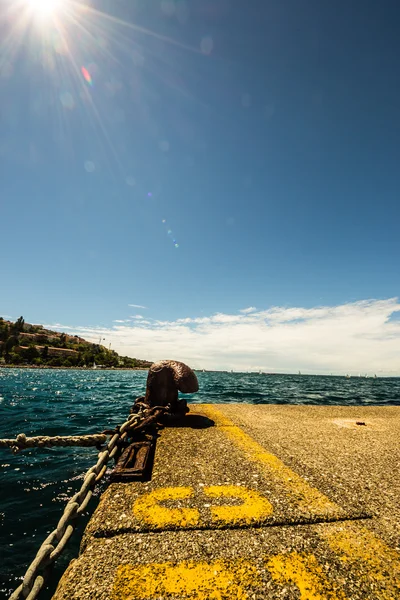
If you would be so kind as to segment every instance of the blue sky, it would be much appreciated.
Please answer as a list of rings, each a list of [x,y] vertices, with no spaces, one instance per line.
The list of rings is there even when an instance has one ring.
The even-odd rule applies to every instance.
[[[354,325],[354,339],[361,338],[356,312],[366,328],[365,312],[374,309],[382,327],[378,333],[394,354],[386,359],[387,371],[400,373],[395,356],[400,354],[399,306],[389,299],[399,297],[400,72],[398,68],[400,7],[398,2],[291,1],[185,0],[92,0],[88,3],[66,0],[52,0],[4,0],[0,11],[0,184],[2,259],[1,314],[28,320],[96,332],[99,327],[118,349],[148,359],[169,356],[222,367],[277,368],[296,370],[308,333],[292,320],[292,341],[300,354],[285,363],[286,349],[272,357],[265,354],[268,334],[252,347],[251,341],[267,322],[263,311],[297,309],[312,317],[315,307],[342,307]],[[153,333],[155,327],[185,326],[194,345],[204,339],[203,323],[180,320],[213,319],[217,315],[248,317],[242,310],[253,306],[261,321],[252,320],[254,335],[238,339],[235,357],[221,359],[218,350],[229,346],[234,320],[218,320],[218,344],[196,356],[180,344],[178,332],[169,349]],[[333,345],[323,366],[310,354],[302,368],[327,372],[341,351],[345,371],[348,356]],[[381,346],[373,346],[371,369],[381,368]],[[360,357],[353,367],[361,370],[366,360],[360,344]]]

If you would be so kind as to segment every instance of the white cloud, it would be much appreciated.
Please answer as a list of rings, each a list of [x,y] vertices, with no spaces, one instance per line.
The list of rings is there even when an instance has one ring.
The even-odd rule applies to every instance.
[[[297,308],[274,307],[262,311],[241,313],[237,315],[218,313],[209,317],[183,318],[172,321],[152,321],[139,319],[131,324],[122,323],[109,328],[72,328],[74,333],[95,342],[102,334],[119,353],[151,360],[170,358],[183,361],[195,368],[235,370],[260,370],[274,372],[332,373],[400,375],[400,321],[393,318],[400,310],[400,304],[396,298],[384,300],[369,300],[349,303],[336,306],[324,306],[312,308]]]
[[[255,312],[257,310],[256,307],[247,307],[249,308],[241,309],[240,312],[246,314],[247,314]]]
[[[174,322],[179,323],[187,324],[190,323],[207,323],[211,322],[211,318],[209,317],[199,317],[197,318],[186,318],[178,319]]]
[[[129,307],[131,307],[143,309],[147,309],[147,307],[142,305],[132,304],[128,304]]]
[[[122,320],[117,319],[112,321],[115,323],[126,323],[131,322],[131,319],[128,319]]]
[[[241,321],[243,317],[240,315],[234,315],[218,313],[217,314],[211,317],[211,321],[215,323],[237,323]]]

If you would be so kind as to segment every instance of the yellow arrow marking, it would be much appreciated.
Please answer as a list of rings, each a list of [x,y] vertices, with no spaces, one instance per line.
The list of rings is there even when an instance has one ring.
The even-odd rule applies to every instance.
[[[212,498],[217,498],[228,497],[243,500],[242,505],[228,506],[211,506],[211,512],[213,521],[222,522],[226,524],[250,524],[268,516],[273,513],[273,508],[270,502],[256,491],[251,490],[238,486],[210,486],[203,489],[205,495]]]
[[[161,488],[139,497],[135,502],[133,510],[135,517],[147,524],[157,528],[162,528],[167,526],[186,527],[192,527],[198,524],[200,515],[198,510],[194,508],[170,508],[161,506],[160,502],[171,500],[176,500],[185,499],[193,496],[194,492],[193,488],[189,487],[170,487],[166,488]]]

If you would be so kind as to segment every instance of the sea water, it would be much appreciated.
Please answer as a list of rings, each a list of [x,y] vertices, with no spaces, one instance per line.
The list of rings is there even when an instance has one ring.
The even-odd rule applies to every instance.
[[[124,421],[135,398],[144,393],[147,373],[143,371],[6,369],[0,369],[0,438],[14,437],[19,433],[33,435],[71,435],[93,433],[112,428]],[[66,502],[80,487],[85,471],[96,462],[96,448],[48,448],[27,450],[14,455],[8,450],[0,449],[0,529],[1,533],[0,596],[5,598],[19,585],[21,577],[34,557],[41,543],[58,522]],[[400,405],[400,378],[352,378],[315,376],[273,375],[242,373],[205,372],[197,373],[200,389],[196,394],[186,396],[189,403],[218,403],[227,402],[332,405]],[[106,483],[96,493],[54,570],[50,586],[41,596],[44,600],[51,597],[58,579],[70,560],[78,554],[81,534],[98,501],[99,496]]]

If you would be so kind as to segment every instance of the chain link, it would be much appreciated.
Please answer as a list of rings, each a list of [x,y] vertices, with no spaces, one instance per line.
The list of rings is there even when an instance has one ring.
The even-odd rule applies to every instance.
[[[109,459],[114,457],[118,450],[118,441],[124,441],[128,436],[130,430],[139,425],[152,413],[152,409],[140,411],[139,413],[130,415],[128,419],[111,437],[105,449],[99,452],[97,463],[86,471],[83,483],[80,489],[68,502],[56,527],[43,542],[33,561],[27,570],[20,586],[10,595],[9,600],[35,600],[47,579],[51,566],[61,553],[74,530],[74,520],[83,513],[93,494],[93,489],[97,482],[104,476]],[[78,436],[82,437],[101,437],[106,441],[106,435],[100,436]],[[29,440],[38,438],[25,438]]]

